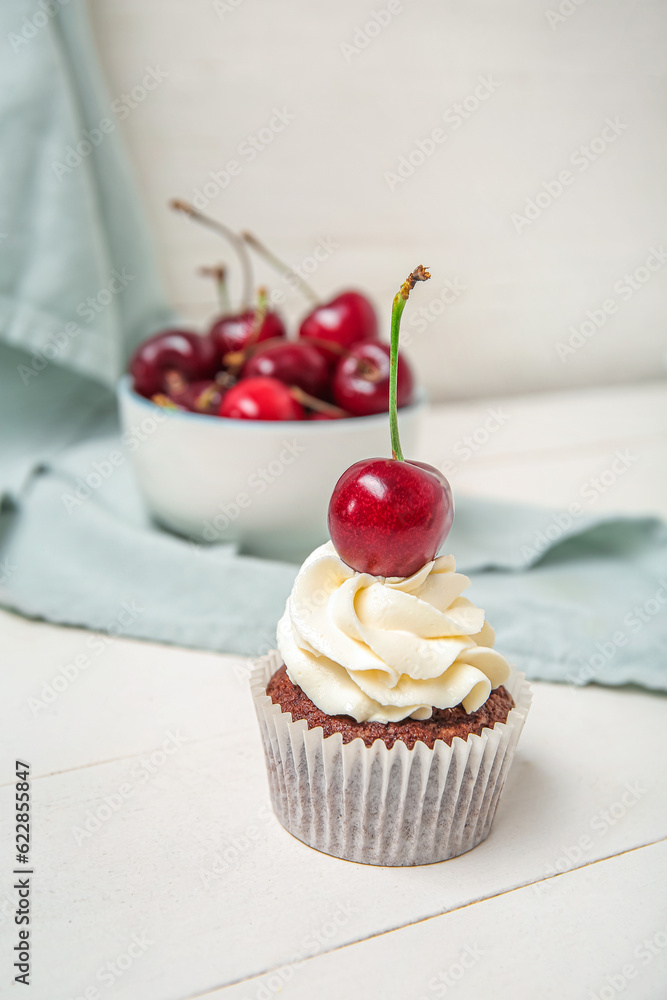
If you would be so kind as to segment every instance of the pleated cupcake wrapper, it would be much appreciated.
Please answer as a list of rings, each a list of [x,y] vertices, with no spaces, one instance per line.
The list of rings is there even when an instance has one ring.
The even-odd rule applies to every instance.
[[[321,727],[309,730],[305,720],[295,721],[264,693],[270,677],[283,663],[277,650],[254,663],[250,683],[263,741],[273,808],[282,825],[295,837],[319,851],[350,861],[377,865],[404,866],[427,864],[449,859],[468,851],[487,838],[533,695],[524,675],[514,670],[505,685],[516,702],[506,721],[464,740],[455,737],[451,747],[438,740],[432,750],[419,741],[411,751],[399,740],[390,750],[379,740],[369,749],[360,738],[344,745],[340,733],[325,738]]]

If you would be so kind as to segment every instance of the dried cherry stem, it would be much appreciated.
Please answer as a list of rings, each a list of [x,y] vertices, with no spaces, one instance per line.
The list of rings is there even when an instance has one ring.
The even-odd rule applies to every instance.
[[[380,379],[381,375],[380,371],[377,365],[366,359],[359,359],[357,366],[357,373],[371,383],[376,382]]]
[[[398,426],[397,401],[397,375],[399,338],[401,317],[411,290],[418,281],[428,280],[432,275],[420,264],[408,277],[403,283],[393,300],[391,322],[390,365],[389,398],[389,412],[392,453],[392,457],[397,460],[404,461],[404,457],[401,449]]]
[[[227,368],[242,364],[246,360],[253,356],[259,349],[264,350],[269,347],[287,343],[306,344],[328,349],[340,356],[350,353],[343,347],[335,342],[314,338],[300,337],[295,341],[288,341],[283,337],[273,337],[258,343],[248,344],[241,350],[229,353],[223,356],[223,363]]]
[[[242,239],[262,258],[285,277],[289,275],[304,296],[315,306],[320,305],[320,299],[314,290],[297,271],[279,258],[251,233],[245,231],[241,233]]]
[[[233,375],[237,375],[247,359],[254,353],[258,346],[258,338],[265,320],[268,309],[268,300],[266,288],[259,288],[258,293],[258,300],[253,319],[253,327],[246,343],[241,350],[230,352],[224,355],[222,360],[224,365]],[[284,338],[269,338],[273,342],[284,342]],[[269,341],[260,342],[263,348]]]
[[[268,312],[268,293],[265,287],[258,288],[257,303],[254,314],[252,330],[245,345],[246,347],[252,347],[257,341]]]
[[[204,276],[214,278],[216,282],[221,314],[225,316],[231,313],[229,296],[226,278],[226,267],[222,264],[211,266],[204,266],[199,269],[199,273]]]
[[[343,409],[313,396],[306,392],[298,386],[290,386],[290,393],[293,399],[308,408],[318,412],[342,418],[349,417],[349,413]]]
[[[184,410],[185,408],[177,404],[164,393],[158,393],[151,396],[151,401],[162,408],[177,410]]]
[[[226,368],[241,366],[247,360],[255,354],[259,349],[263,350],[269,347],[287,343],[284,337],[273,337],[266,340],[248,345],[240,350],[227,353],[223,356],[222,361]]]
[[[166,385],[168,392],[173,395],[184,391],[187,387],[187,382],[181,373],[174,369],[170,369],[164,373],[164,382]]]
[[[215,382],[203,389],[201,393],[197,397],[194,403],[195,409],[199,412],[205,413],[208,412],[208,408],[215,398],[219,391],[219,387]]]
[[[309,344],[329,350],[333,353],[340,356],[349,354],[348,350],[341,345],[335,342],[319,338],[305,337],[299,337],[297,342]]]
[[[240,259],[243,275],[243,286],[242,299],[240,308],[242,312],[248,310],[251,306],[252,299],[253,279],[252,265],[248,251],[243,239],[233,230],[224,224],[200,212],[188,202],[181,199],[172,199],[169,204],[174,210],[182,212],[201,224],[217,232],[230,242],[235,248]]]
[[[230,371],[222,371],[217,373],[214,380],[216,385],[221,388],[226,389],[234,385],[237,381],[235,375]],[[224,357],[223,362],[224,364]]]

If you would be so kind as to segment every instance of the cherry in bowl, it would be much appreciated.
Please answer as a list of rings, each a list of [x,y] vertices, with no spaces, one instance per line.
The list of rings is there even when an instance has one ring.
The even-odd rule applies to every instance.
[[[389,411],[390,361],[390,345],[382,343],[369,341],[354,345],[346,356],[342,357],[337,364],[333,380],[333,394],[336,404],[355,416],[364,416]],[[397,375],[397,404],[399,408],[412,403],[414,390],[414,378],[407,360],[399,356]]]
[[[322,398],[328,394],[329,386],[329,369],[327,363],[318,349],[310,344],[299,342],[289,342],[285,341],[268,344],[255,350],[244,366],[241,373],[243,378],[258,376],[274,377],[289,386],[297,386],[310,395]]]
[[[361,341],[377,340],[378,334],[377,316],[371,303],[364,295],[356,291],[351,290],[343,292],[328,302],[317,305],[302,321],[299,331],[299,337],[319,342],[320,349],[328,361],[335,362],[341,351],[348,350]]]
[[[170,372],[176,372],[187,381],[205,379],[214,376],[219,366],[217,352],[213,343],[209,338],[191,331],[178,329],[169,329],[158,333],[148,339],[137,348],[129,364],[129,372],[132,377],[135,391],[141,395],[149,398],[168,389],[168,377]]]
[[[304,419],[304,409],[293,397],[288,387],[278,379],[258,376],[241,380],[226,392],[220,404],[219,416],[235,419],[266,421],[291,421]]]

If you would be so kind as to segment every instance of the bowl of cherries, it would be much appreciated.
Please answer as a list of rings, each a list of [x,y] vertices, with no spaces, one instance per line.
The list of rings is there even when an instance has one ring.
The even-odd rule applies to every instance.
[[[205,333],[175,327],[157,333],[138,346],[117,389],[123,429],[134,444],[130,456],[138,486],[149,512],[159,524],[183,536],[205,543],[237,543],[243,552],[269,557],[297,559],[328,537],[325,515],[328,499],[342,472],[356,461],[384,449],[389,406],[391,346],[380,338],[376,313],[366,295],[347,289],[326,302],[317,301],[309,287],[302,288],[312,305],[292,336],[263,289],[253,296],[248,244],[273,259],[251,235],[240,236],[181,201],[172,205],[228,237],[238,249],[245,276],[244,301],[237,310],[229,308],[222,267],[207,269],[219,284],[221,309]],[[401,410],[402,434],[411,450],[415,449],[420,413],[426,401],[405,358],[396,356],[396,405]]]

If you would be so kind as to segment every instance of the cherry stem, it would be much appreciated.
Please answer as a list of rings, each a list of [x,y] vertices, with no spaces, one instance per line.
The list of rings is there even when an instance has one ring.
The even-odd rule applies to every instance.
[[[320,305],[320,299],[311,286],[298,274],[294,268],[286,264],[271,251],[254,235],[246,231],[241,233],[242,238],[258,255],[264,259],[285,278],[289,275],[304,296],[315,306]]]
[[[161,393],[157,393],[151,397],[151,401],[157,405],[165,409],[176,410],[184,410],[185,408],[177,404],[165,394]]]
[[[239,368],[260,349],[264,350],[269,347],[285,344],[285,338],[276,336],[258,343],[249,343],[242,349],[226,353],[222,357],[223,365],[227,368]]]
[[[417,281],[424,281],[429,279],[432,275],[420,264],[408,277],[403,283],[393,300],[391,322],[390,363],[389,398],[389,412],[392,452],[392,458],[401,461],[405,460],[401,449],[398,425],[397,400],[397,380],[399,337],[401,317],[410,293]]]
[[[254,314],[252,330],[246,343],[246,347],[251,346],[257,342],[260,332],[265,321],[268,309],[268,295],[266,287],[259,287],[257,297],[257,304]]]
[[[172,199],[169,204],[174,210],[182,212],[201,224],[217,232],[230,242],[235,247],[241,263],[243,275],[243,289],[241,307],[241,312],[246,311],[250,308],[252,300],[253,279],[252,264],[244,241],[236,232],[220,222],[200,212],[188,202],[181,199]]]
[[[267,314],[268,306],[267,289],[262,287],[258,291],[258,299],[256,308],[254,312],[252,328],[246,343],[242,349],[226,353],[221,360],[232,376],[237,376],[246,361],[254,352],[258,345],[258,339]],[[270,338],[274,340],[284,342],[283,338]],[[262,346],[269,342],[265,341]]]
[[[223,316],[229,315],[230,311],[230,304],[228,290],[226,280],[226,269],[223,264],[212,266],[205,266],[200,268],[200,274],[206,277],[213,277],[216,281],[220,307]]]
[[[259,342],[247,343],[243,349],[227,353],[222,358],[223,363],[226,368],[239,368],[260,349],[264,351],[268,348],[286,343],[285,337],[277,336]],[[334,342],[317,338],[300,337],[296,343],[313,345],[318,348],[326,348],[338,355],[345,355],[349,352],[340,345]]]
[[[314,338],[303,336],[299,336],[298,340],[299,343],[309,344],[320,348],[324,348],[339,356],[347,355],[349,352],[341,345],[333,341],[330,341],[323,338]]]
[[[366,359],[360,359],[357,364],[357,374],[372,383],[378,381],[381,376],[378,366]]]
[[[349,416],[348,412],[341,408],[313,396],[298,386],[290,386],[290,394],[294,400],[306,407],[318,412],[342,418],[345,418]]]
[[[166,384],[168,392],[172,395],[183,392],[187,387],[187,382],[180,372],[174,369],[170,369],[164,373],[164,381]]]
[[[231,371],[221,371],[215,376],[214,383],[220,388],[225,389],[229,388],[235,384],[236,380],[235,376],[233,375]]]
[[[201,393],[197,397],[194,402],[195,409],[199,412],[207,412],[208,408],[220,391],[220,388],[215,382],[203,389]]]

